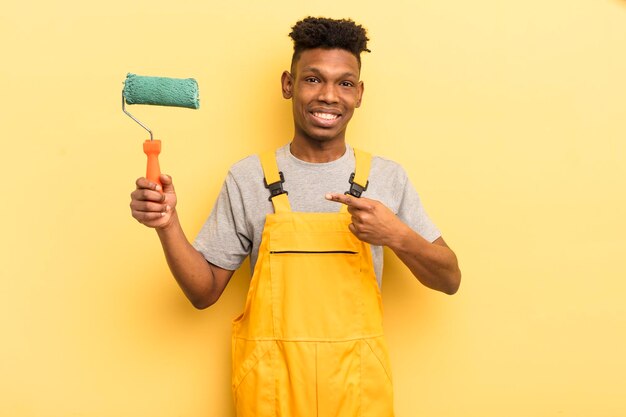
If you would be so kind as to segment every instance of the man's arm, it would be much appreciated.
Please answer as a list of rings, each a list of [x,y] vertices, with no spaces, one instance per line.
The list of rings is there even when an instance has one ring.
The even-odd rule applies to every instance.
[[[163,193],[158,185],[149,181],[145,178],[139,178],[136,182],[136,189],[131,194],[131,201],[130,206],[133,217],[141,223],[156,230],[160,240],[170,269],[184,293],[194,306],[199,309],[203,309],[215,303],[222,293],[234,272],[221,268],[206,261],[201,253],[196,250],[188,241],[180,224],[176,210],[177,199],[171,177],[162,174],[160,178],[163,186]]]
[[[461,275],[456,256],[441,237],[431,243],[426,240],[404,223],[384,205],[378,201],[365,198],[357,198],[347,195],[331,193],[326,195],[326,199],[346,204],[352,217],[352,222],[349,226],[350,231],[361,240],[371,244],[390,247],[422,284],[432,289],[440,291],[450,295],[456,293],[460,285]]]

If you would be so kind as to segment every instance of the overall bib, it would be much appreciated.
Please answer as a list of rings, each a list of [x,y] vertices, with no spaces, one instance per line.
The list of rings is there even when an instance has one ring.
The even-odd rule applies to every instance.
[[[266,217],[258,258],[251,281],[244,311],[233,323],[232,353],[233,357],[232,388],[238,417],[393,417],[393,401],[390,369],[387,349],[383,336],[381,295],[376,279],[369,245],[355,237],[347,228],[352,219],[344,204],[338,213],[314,213],[292,212],[287,195],[282,189],[283,176],[278,170],[274,151],[261,156],[266,185],[270,191],[274,212]],[[355,150],[356,168],[351,180],[351,193],[357,198],[367,185],[371,155]]]

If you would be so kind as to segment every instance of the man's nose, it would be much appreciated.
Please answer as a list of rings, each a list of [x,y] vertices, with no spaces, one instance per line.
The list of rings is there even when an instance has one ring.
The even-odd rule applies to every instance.
[[[318,99],[319,101],[327,103],[335,103],[338,101],[338,97],[335,84],[329,83],[323,83],[320,89]]]

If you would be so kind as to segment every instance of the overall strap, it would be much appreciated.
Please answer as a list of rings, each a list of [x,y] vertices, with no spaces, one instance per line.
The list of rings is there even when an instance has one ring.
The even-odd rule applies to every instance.
[[[291,209],[289,201],[287,197],[287,192],[283,188],[284,178],[282,172],[279,172],[276,160],[275,151],[269,151],[260,155],[260,159],[264,175],[264,181],[265,187],[269,189],[270,193],[269,199],[273,204],[275,213],[280,213],[291,212]]]
[[[350,182],[350,190],[345,193],[359,198],[365,190],[367,190],[369,183],[368,179],[370,171],[372,155],[370,153],[362,151],[354,147],[355,161],[355,172],[351,174],[349,182]],[[347,206],[342,204],[341,212],[347,212]]]

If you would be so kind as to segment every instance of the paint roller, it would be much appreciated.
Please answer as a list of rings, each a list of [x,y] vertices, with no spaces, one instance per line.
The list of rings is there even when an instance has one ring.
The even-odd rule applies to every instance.
[[[152,131],[144,124],[126,110],[126,105],[142,104],[179,107],[195,109],[199,109],[199,96],[198,85],[195,79],[191,78],[181,79],[175,78],[144,76],[128,73],[122,93],[122,111],[150,133],[150,139],[145,141],[143,145],[144,152],[147,156],[147,168],[146,179],[161,185],[160,178],[160,168],[158,159],[161,149],[161,141],[154,139]]]

